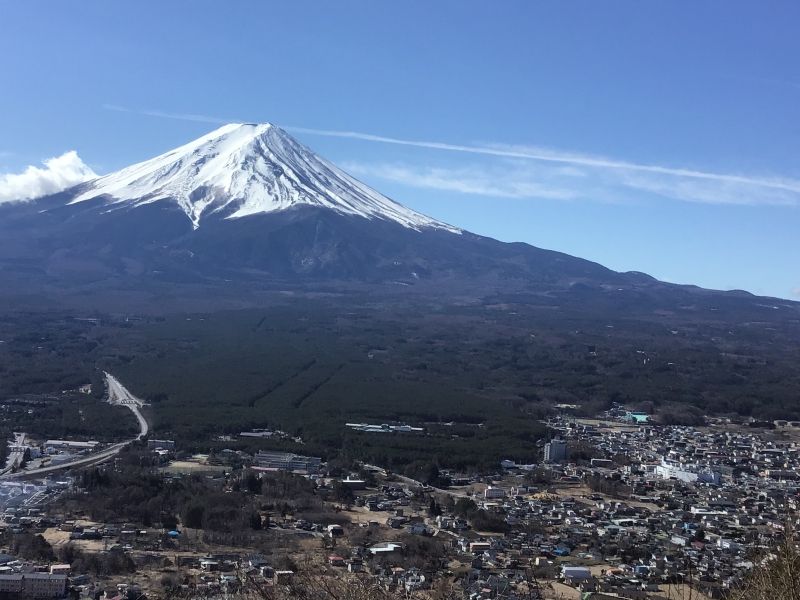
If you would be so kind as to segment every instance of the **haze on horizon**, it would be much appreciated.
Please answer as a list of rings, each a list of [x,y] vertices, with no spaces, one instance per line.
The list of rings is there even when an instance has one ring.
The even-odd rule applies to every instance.
[[[718,1],[690,7],[634,3],[531,6],[521,1],[494,7],[475,2],[405,3],[403,7],[344,1],[326,13],[309,4],[297,6],[195,3],[191,15],[174,4],[161,7],[156,19],[147,3],[112,6],[94,1],[73,5],[0,5],[0,53],[7,93],[0,97],[0,202],[35,197],[152,157],[231,121],[273,122],[371,186],[415,210],[476,233],[563,251],[621,270],[643,271],[665,280],[800,299],[800,183],[797,108],[800,98],[799,41],[794,30],[800,8],[788,2],[767,6]]]

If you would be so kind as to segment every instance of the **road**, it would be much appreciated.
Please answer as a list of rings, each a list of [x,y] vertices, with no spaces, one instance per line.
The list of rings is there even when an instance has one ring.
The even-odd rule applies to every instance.
[[[0,476],[4,475],[12,471],[22,463],[24,459],[24,451],[23,447],[26,439],[26,434],[24,433],[14,433],[14,443],[9,445],[9,454],[4,468],[0,472]]]
[[[149,427],[140,410],[144,402],[134,396],[111,374],[104,372],[106,378],[108,390],[108,401],[112,404],[126,406],[134,413],[139,423],[140,429],[140,434],[134,439],[138,440],[147,435],[149,431]]]
[[[132,439],[114,444],[100,451],[88,454],[74,460],[56,465],[21,471],[12,474],[4,475],[0,472],[0,477],[4,476],[8,478],[36,477],[59,471],[102,463],[116,455],[126,446],[132,442],[140,440],[149,433],[149,425],[140,410],[144,403],[128,391],[114,376],[105,372],[108,391],[108,400],[111,404],[125,406],[131,410],[138,420],[140,431],[138,435]]]

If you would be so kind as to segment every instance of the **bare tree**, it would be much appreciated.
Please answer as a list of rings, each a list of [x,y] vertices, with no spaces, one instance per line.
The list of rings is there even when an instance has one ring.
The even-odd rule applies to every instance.
[[[740,589],[733,593],[731,600],[800,600],[800,553],[795,542],[792,527],[787,526],[782,540],[779,546],[761,560],[744,582]]]

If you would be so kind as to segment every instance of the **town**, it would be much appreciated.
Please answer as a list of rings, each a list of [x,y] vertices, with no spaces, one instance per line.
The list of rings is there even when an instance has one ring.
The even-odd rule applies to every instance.
[[[358,582],[412,597],[483,598],[646,599],[723,598],[791,528],[799,499],[800,428],[793,422],[769,423],[718,418],[696,427],[658,425],[648,415],[616,406],[593,419],[572,417],[568,407],[547,421],[550,439],[541,445],[541,461],[529,465],[503,460],[493,474],[439,471],[436,483],[417,481],[372,464],[332,465],[318,457],[275,451],[186,454],[171,440],[139,439],[97,464],[84,458],[98,452],[90,442],[36,439],[20,434],[10,441],[13,453],[33,462],[65,455],[63,463],[83,459],[75,468],[39,479],[16,466],[0,484],[3,514],[0,562],[0,593],[9,598],[61,598],[218,597],[243,589],[277,590],[312,577]],[[179,515],[148,515],[136,521],[120,507],[99,520],[91,502],[115,476],[123,477],[133,461],[148,465],[149,477],[162,478],[168,490],[186,484],[236,499],[235,511],[249,510],[244,530],[212,522],[213,509],[194,504]],[[403,435],[411,426],[395,428],[377,426],[384,435]],[[243,435],[283,439],[285,434],[263,430]]]

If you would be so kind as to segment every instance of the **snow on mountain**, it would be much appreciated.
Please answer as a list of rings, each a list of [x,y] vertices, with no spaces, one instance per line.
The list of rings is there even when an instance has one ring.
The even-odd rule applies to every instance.
[[[284,210],[297,205],[309,205],[327,208],[343,214],[394,221],[410,229],[437,228],[460,234],[459,229],[440,222],[400,205],[358,181],[295,140],[277,126],[266,124],[228,124],[187,144],[151,159],[88,182],[72,202],[76,203],[104,196],[111,206],[139,205],[168,200],[176,202],[189,218],[196,230],[204,217],[215,213],[230,219]]]

